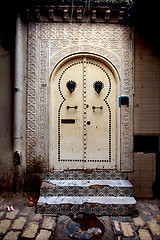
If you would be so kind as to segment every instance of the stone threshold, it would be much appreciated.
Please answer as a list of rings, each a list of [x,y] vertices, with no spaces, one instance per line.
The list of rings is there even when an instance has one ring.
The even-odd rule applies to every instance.
[[[120,187],[133,187],[131,183],[127,180],[44,180],[44,182],[50,183],[50,184],[58,186],[63,186],[61,187],[68,186],[76,186],[83,187],[96,186],[100,185],[101,186]]]
[[[73,205],[77,204],[77,205],[86,203],[93,204],[102,204],[109,205],[107,204],[120,205],[126,204],[129,205],[133,205],[137,202],[136,201],[134,198],[134,197],[98,197],[92,196],[94,197],[86,197],[64,196],[41,196],[39,199],[38,204],[47,204],[51,205],[58,204],[73,204]]]

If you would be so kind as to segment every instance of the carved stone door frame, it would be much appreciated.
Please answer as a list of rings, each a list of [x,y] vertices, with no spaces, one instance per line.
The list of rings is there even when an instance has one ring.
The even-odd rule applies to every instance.
[[[50,85],[49,80],[53,74],[53,70],[66,59],[77,54],[90,54],[96,57],[96,56],[110,66],[115,73],[119,82],[119,91],[118,96],[125,96],[129,97],[129,106],[122,105],[119,109],[120,115],[119,129],[120,143],[119,147],[121,151],[119,157],[120,161],[116,169],[126,172],[133,171],[133,96],[134,90],[133,79],[134,65],[133,58],[134,54],[133,41],[133,29],[127,26],[112,24],[85,24],[71,23],[73,24],[57,23],[31,22],[25,29],[21,23],[19,32],[21,36],[27,35],[27,43],[25,44],[22,37],[22,48],[27,51],[27,66],[21,66],[21,73],[26,72],[26,97],[24,94],[24,101],[26,98],[26,114],[24,117],[26,120],[26,127],[23,132],[26,133],[26,146],[23,142],[24,161],[28,172],[45,172],[51,169],[49,158],[49,151],[50,147],[49,142],[49,93]],[[22,71],[24,67],[26,70]]]

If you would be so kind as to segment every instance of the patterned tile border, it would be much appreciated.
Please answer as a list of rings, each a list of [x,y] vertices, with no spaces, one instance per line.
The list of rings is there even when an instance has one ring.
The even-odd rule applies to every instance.
[[[118,180],[127,179],[127,177],[126,173],[124,173],[116,171],[106,171],[99,170],[90,172],[80,171],[55,171],[47,173],[46,174],[44,178],[44,180],[54,179],[57,180],[83,180],[87,179],[92,180],[106,180],[104,179]]]
[[[106,215],[119,216],[124,216],[131,215],[134,206],[128,205],[117,205],[93,204],[88,204],[76,205],[66,204],[60,205],[54,204],[56,205],[37,205],[36,212],[40,214],[47,214],[55,216],[60,215],[71,215],[79,213],[89,214],[93,214],[102,216]]]
[[[133,195],[133,188],[127,187],[111,187],[107,186],[107,187],[102,186],[98,187],[83,187],[75,186],[77,187],[72,186],[64,187],[59,186],[53,187],[49,187],[45,186],[41,188],[41,196],[108,196],[121,197],[125,196],[126,197],[132,197]]]

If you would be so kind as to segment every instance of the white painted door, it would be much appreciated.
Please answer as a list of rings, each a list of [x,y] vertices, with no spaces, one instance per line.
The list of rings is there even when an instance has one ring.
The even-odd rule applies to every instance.
[[[51,89],[51,123],[52,127],[51,140],[51,156],[53,163],[54,169],[92,169],[96,168],[113,169],[115,168],[117,145],[117,125],[116,106],[117,108],[116,83],[113,74],[107,66],[101,62],[91,58],[77,58],[67,62],[57,71],[52,80]]]

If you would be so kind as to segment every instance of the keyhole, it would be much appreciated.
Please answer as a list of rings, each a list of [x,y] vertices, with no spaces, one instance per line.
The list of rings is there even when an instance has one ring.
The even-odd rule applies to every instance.
[[[90,121],[87,121],[87,125],[90,125]]]

